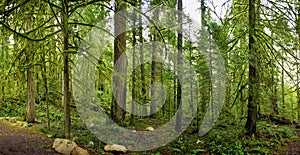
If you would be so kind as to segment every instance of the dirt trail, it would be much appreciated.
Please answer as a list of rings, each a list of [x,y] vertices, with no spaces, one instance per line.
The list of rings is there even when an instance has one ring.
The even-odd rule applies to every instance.
[[[283,154],[288,155],[299,155],[300,153],[300,141],[296,141],[298,142],[292,142],[288,144],[288,148],[287,149]],[[300,136],[300,130],[298,128],[297,134],[299,138]]]
[[[43,140],[36,135],[32,133],[25,129],[14,129],[10,126],[2,122],[0,122],[0,155],[52,155],[56,154],[56,153],[50,150],[50,151],[46,149],[46,146],[51,146],[51,142],[46,140]]]
[[[41,138],[32,132],[24,128],[14,127],[11,126],[5,123],[0,121],[0,155],[58,155],[55,151],[47,149],[47,148],[51,147],[52,141],[52,140]],[[300,155],[300,142],[292,142],[288,144],[288,146],[287,150],[280,153],[278,154],[291,155]],[[300,129],[298,133],[299,138],[300,136]]]

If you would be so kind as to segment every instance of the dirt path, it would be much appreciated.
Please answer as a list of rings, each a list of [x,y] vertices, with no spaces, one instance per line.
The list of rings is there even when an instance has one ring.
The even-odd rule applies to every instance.
[[[56,153],[50,150],[50,151],[46,149],[47,147],[45,146],[51,146],[51,142],[46,140],[43,140],[40,138],[35,134],[29,132],[28,130],[24,129],[14,129],[10,126],[0,121],[0,155],[52,155],[56,154]]]
[[[51,147],[52,142],[53,141],[48,139],[42,138],[33,132],[24,128],[17,127],[13,127],[4,122],[0,122],[0,155],[57,155],[57,153],[51,149],[46,149]],[[291,155],[300,155],[300,142],[292,142],[288,144],[288,146],[287,150],[278,154]],[[300,131],[299,129],[298,135],[300,138]]]
[[[287,150],[282,154],[287,155],[299,155],[300,153],[300,141],[296,141],[298,142],[292,142],[288,144],[288,147]],[[299,138],[300,136],[300,130],[298,128],[297,134]]]

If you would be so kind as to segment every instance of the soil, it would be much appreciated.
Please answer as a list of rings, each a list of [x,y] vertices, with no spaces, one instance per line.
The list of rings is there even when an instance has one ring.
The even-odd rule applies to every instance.
[[[14,126],[8,123],[0,121],[0,155],[55,155],[59,154],[57,153],[52,149],[51,148],[53,141],[53,140],[46,137],[45,135],[39,134],[30,130],[26,128]],[[288,146],[287,150],[283,152],[277,154],[292,155],[299,155],[300,153],[300,143],[299,141],[297,142],[292,142],[288,144]],[[300,138],[300,132],[299,130],[298,135]]]
[[[297,142],[292,142],[288,144],[288,149],[282,154],[289,155],[299,155],[300,153],[300,143],[299,141]],[[298,137],[300,137],[300,131],[299,129],[297,133]]]
[[[41,137],[39,134],[36,134],[25,128],[17,127],[13,127],[6,123],[0,121],[0,155],[55,155],[56,153],[51,148],[52,141]]]

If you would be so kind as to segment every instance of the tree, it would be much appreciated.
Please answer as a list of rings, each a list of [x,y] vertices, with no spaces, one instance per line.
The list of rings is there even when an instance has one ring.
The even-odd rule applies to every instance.
[[[151,92],[151,96],[150,115],[151,118],[156,118],[156,110],[157,102],[155,98],[157,89],[156,87],[157,87],[155,83],[157,78],[157,60],[158,48],[157,41],[159,41],[159,38],[157,30],[154,28],[152,30],[152,35],[153,41],[152,46],[152,55],[151,72],[151,85],[152,83]],[[152,4],[151,5],[155,7],[156,7],[154,12],[153,19],[155,21],[157,21],[159,17],[159,7],[155,6],[159,4],[160,0],[153,0]],[[153,26],[155,27],[155,25]]]
[[[28,123],[32,123],[35,122],[35,90],[34,75],[34,67],[33,65],[29,65],[29,67],[27,70],[27,115],[26,119]],[[26,48],[25,50],[27,62],[32,62],[33,60],[33,54],[35,52],[30,51],[32,48],[31,42],[29,41],[27,41]],[[26,31],[30,30],[30,28],[29,23],[26,23]]]
[[[177,46],[178,54],[177,67],[178,65],[177,71],[178,75],[177,84],[178,84],[177,89],[177,105],[178,109],[176,117],[176,122],[175,129],[177,132],[181,132],[182,120],[181,122],[182,116],[182,88],[181,84],[182,78],[182,74],[183,72],[181,67],[183,63],[183,53],[182,55],[183,49],[183,12],[182,0],[178,0],[178,34],[177,32],[178,38],[178,44]]]
[[[122,125],[125,123],[125,119],[126,111],[122,109],[126,109],[126,68],[127,70],[126,53],[126,13],[124,12],[126,9],[126,3],[122,0],[116,0],[115,2],[115,6],[116,10],[114,20],[114,33],[115,37],[114,44],[114,68],[115,76],[113,76],[113,95],[111,109],[111,116],[113,120],[117,123]],[[121,103],[116,103],[119,102]]]
[[[257,17],[256,10],[256,0],[249,0],[249,41],[248,45],[249,51],[248,53],[249,57],[249,80],[248,101],[248,110],[247,121],[245,127],[250,135],[255,134],[256,132],[257,111],[257,106],[259,103],[259,75],[258,71],[259,59],[258,61],[259,56],[257,52],[257,50],[255,40],[255,35],[256,15]]]
[[[131,116],[130,124],[133,125],[135,124],[135,110],[136,112],[135,100],[134,102],[136,95],[136,73],[135,66],[136,62],[135,58],[136,52],[136,45],[137,41],[136,36],[136,21],[137,19],[136,12],[134,9],[133,16],[133,20],[132,37],[132,47],[133,45],[132,54],[132,63],[133,67],[132,78],[132,91],[131,89],[132,95]],[[134,6],[136,6],[137,2],[138,1],[134,1]]]
[[[142,63],[140,67],[141,77],[141,92],[142,100],[143,104],[145,104],[147,99],[146,82],[145,75],[145,65],[146,64]],[[139,14],[139,40],[141,45],[140,46],[140,61],[142,62],[144,62],[144,56],[143,45],[144,41],[143,34],[143,27],[142,18],[142,14]],[[147,115],[148,111],[146,105],[145,107],[144,105],[142,110],[144,115]],[[143,6],[142,0],[139,0],[139,11],[142,11],[142,4]]]
[[[296,85],[297,99],[297,104],[299,105],[297,105],[299,110],[298,111],[298,117],[299,119],[300,111],[300,80],[299,73],[300,75],[300,70],[299,68],[300,64],[298,61],[296,64],[296,76],[297,74],[296,79],[297,77],[296,82],[297,87]],[[296,22],[296,31],[298,38],[298,45],[300,41],[300,5],[300,1],[298,1],[297,5],[296,3],[296,8],[297,12],[296,19],[295,24]],[[300,55],[300,49],[297,49],[297,53],[296,55],[299,59]],[[299,48],[299,45],[298,46]]]

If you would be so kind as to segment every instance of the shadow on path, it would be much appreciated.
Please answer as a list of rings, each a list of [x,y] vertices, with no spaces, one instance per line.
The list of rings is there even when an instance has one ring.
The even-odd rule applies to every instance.
[[[31,133],[27,130],[22,128],[16,130],[10,126],[0,121],[0,155],[53,155],[58,154],[53,151],[51,151],[47,150],[47,146],[51,146],[51,142],[46,140],[43,140],[40,138],[35,134]]]

